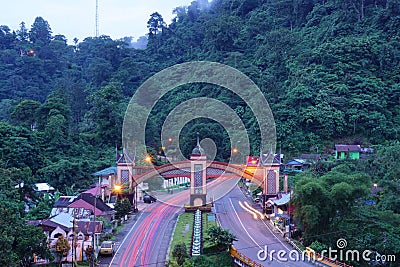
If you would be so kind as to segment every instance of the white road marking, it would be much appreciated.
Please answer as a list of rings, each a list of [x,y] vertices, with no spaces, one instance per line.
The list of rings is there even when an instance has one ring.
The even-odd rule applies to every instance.
[[[115,258],[119,251],[122,246],[122,245],[130,235],[133,230],[138,222],[139,222],[139,220],[142,216],[144,214],[142,211],[140,215],[134,224],[131,229],[125,237],[121,243],[121,244],[118,248],[116,252],[115,252],[113,257],[109,265],[110,266],[112,265]]]
[[[265,249],[261,247],[253,238],[249,233],[242,222],[235,208],[231,199],[230,197],[229,200],[234,211],[242,227],[251,240],[261,249],[259,250],[261,250]],[[272,255],[272,258],[277,261],[283,264],[287,264],[287,262],[279,261],[281,260],[277,259]],[[274,235],[281,243],[283,246],[283,243]],[[265,224],[264,220],[263,223]],[[286,245],[285,248],[287,248]]]

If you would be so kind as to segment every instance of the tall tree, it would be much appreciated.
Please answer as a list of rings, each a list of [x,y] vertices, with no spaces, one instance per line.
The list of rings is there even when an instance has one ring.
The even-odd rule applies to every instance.
[[[164,21],[162,17],[158,12],[155,12],[150,15],[150,18],[147,23],[147,27],[149,30],[149,38],[151,38],[155,36],[160,33],[162,33],[165,27],[166,27],[166,23]]]
[[[49,23],[41,17],[36,17],[35,21],[34,22],[31,27],[31,29],[29,33],[29,37],[30,41],[36,45],[36,47],[38,47],[49,44],[51,40],[51,29]]]
[[[98,141],[103,144],[115,145],[115,143],[119,144],[121,140],[122,126],[124,106],[124,101],[123,97],[121,93],[122,87],[120,83],[112,82],[105,86],[100,90],[92,94],[89,98],[93,105],[89,115],[97,125],[96,133],[98,134]]]

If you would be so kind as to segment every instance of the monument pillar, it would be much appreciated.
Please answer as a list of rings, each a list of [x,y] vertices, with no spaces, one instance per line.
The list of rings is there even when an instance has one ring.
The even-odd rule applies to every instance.
[[[190,163],[191,168],[190,173],[191,177],[190,182],[190,206],[194,207],[197,206],[202,206],[206,205],[206,201],[207,189],[206,180],[207,160],[204,151],[201,147],[199,143],[199,138],[197,138],[197,145],[192,151],[190,157],[191,165]]]

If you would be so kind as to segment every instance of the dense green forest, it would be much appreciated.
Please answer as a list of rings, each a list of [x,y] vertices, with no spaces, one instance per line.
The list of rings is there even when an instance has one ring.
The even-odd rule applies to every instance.
[[[164,68],[180,63],[198,60],[216,61],[239,69],[257,84],[267,99],[274,115],[278,141],[283,152],[289,157],[316,150],[329,152],[335,143],[388,146],[400,137],[400,2],[396,0],[267,0],[213,0],[210,4],[205,0],[197,0],[187,7],[178,7],[174,10],[175,18],[168,26],[158,12],[152,14],[147,22],[148,30],[148,44],[146,49],[134,49],[125,41],[130,39],[112,40],[109,36],[91,37],[68,44],[64,35],[53,35],[50,24],[39,14],[30,29],[23,21],[18,29],[10,29],[6,24],[0,27],[0,177],[9,177],[8,172],[24,172],[12,181],[16,184],[22,180],[28,185],[37,182],[49,182],[61,192],[87,188],[94,180],[90,173],[114,164],[115,146],[121,149],[121,131],[124,112],[131,97],[145,80]],[[177,88],[165,96],[154,108],[148,123],[146,139],[150,152],[156,154],[161,150],[160,129],[168,113],[178,104],[195,97],[206,96],[221,100],[235,110],[244,123],[250,135],[253,153],[258,154],[260,143],[257,126],[252,117],[251,109],[228,90],[211,86],[191,85]],[[183,153],[188,155],[195,142],[197,131],[203,137],[213,138],[218,148],[217,160],[226,160],[231,150],[226,132],[212,120],[198,119],[186,125],[181,133]],[[398,178],[394,173],[389,176],[382,172],[379,177],[392,181],[390,192],[398,190]],[[376,176],[357,166],[340,170],[347,175],[356,170],[371,178]],[[323,196],[330,200],[337,190],[327,181]],[[390,193],[393,200],[397,199],[393,206],[385,202],[384,209],[399,213],[398,197]],[[14,199],[1,187],[1,198],[14,203]],[[323,227],[309,227],[309,236],[318,235]],[[330,224],[333,219],[322,214],[320,220]],[[353,195],[350,187],[345,190],[354,197],[366,195],[361,192]],[[357,215],[365,219],[370,215],[361,211]],[[400,174],[399,167],[395,162],[391,167]],[[367,187],[371,180],[366,179],[361,185]],[[379,214],[396,219],[391,213]],[[21,218],[25,216],[23,210],[19,207]],[[308,181],[306,176],[300,186]],[[400,152],[394,148],[391,154]],[[326,245],[333,240],[325,239]],[[388,170],[383,167],[375,170]],[[309,207],[310,215],[314,208]]]
[[[120,147],[123,115],[129,100],[139,86],[153,74],[171,65],[196,60],[216,61],[237,68],[257,83],[270,105],[276,122],[278,142],[288,156],[314,151],[317,146],[320,151],[329,151],[335,142],[342,142],[366,145],[376,144],[398,139],[400,91],[400,58],[399,49],[400,3],[396,1],[349,1],[323,2],[303,1],[297,2],[249,0],[216,0],[209,3],[205,1],[195,1],[188,7],[177,7],[174,11],[176,18],[167,26],[159,13],[152,14],[148,21],[148,45],[146,49],[132,49],[125,39],[113,40],[107,36],[89,37],[80,42],[75,39],[73,45],[68,45],[65,36],[59,35],[53,36],[48,21],[38,16],[30,29],[22,22],[19,29],[12,30],[1,25],[0,38],[0,78],[1,159],[3,167],[29,167],[35,176],[54,182],[56,187],[73,184],[80,180],[79,184],[85,186],[91,170],[111,164],[113,147]],[[207,96],[223,101],[235,110],[246,126],[251,138],[252,152],[258,155],[259,145],[258,125],[252,119],[252,112],[240,99],[227,90],[211,86],[192,85],[177,88],[160,100],[153,110],[147,129],[147,145],[160,152],[160,128],[167,115],[177,104],[194,97]],[[187,125],[182,132],[182,150],[188,155],[198,130],[202,136],[214,139],[218,148],[217,159],[226,160],[230,152],[230,143],[226,142],[227,134],[223,130],[207,131],[219,127],[214,121],[198,119]]]
[[[400,256],[400,228],[398,224],[400,220],[400,199],[398,194],[400,190],[399,175],[400,167],[398,163],[400,155],[400,144],[398,143],[380,148],[376,155],[366,160],[358,161],[351,160],[338,162],[320,162],[313,167],[311,171],[297,175],[293,204],[295,207],[294,218],[300,221],[298,227],[303,231],[302,240],[303,244],[309,246],[318,252],[327,248],[337,249],[337,241],[344,238],[349,246],[345,250],[357,250],[361,253],[366,250],[371,251],[370,258],[375,260],[376,252],[380,255],[395,255],[397,262],[387,261],[384,265],[381,261],[378,266],[398,266],[398,260]],[[343,257],[343,260],[355,266],[370,266],[374,264],[365,260],[360,256],[359,260]]]

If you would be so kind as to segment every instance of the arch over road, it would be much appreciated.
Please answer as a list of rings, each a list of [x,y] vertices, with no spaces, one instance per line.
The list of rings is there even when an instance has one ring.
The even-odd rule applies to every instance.
[[[231,173],[244,178],[248,179],[252,181],[256,180],[260,184],[263,180],[263,172],[261,171],[264,167],[248,167],[244,165],[235,165],[221,162],[213,161],[207,161],[207,168],[211,168],[216,169],[223,171],[227,173]],[[190,170],[191,166],[191,161],[187,160],[187,161],[174,162],[173,164],[166,164],[161,166],[157,166],[152,168],[148,171],[140,175],[135,175],[131,178],[133,178],[132,185],[135,186],[153,177],[161,175],[161,176],[165,173],[176,170]]]

